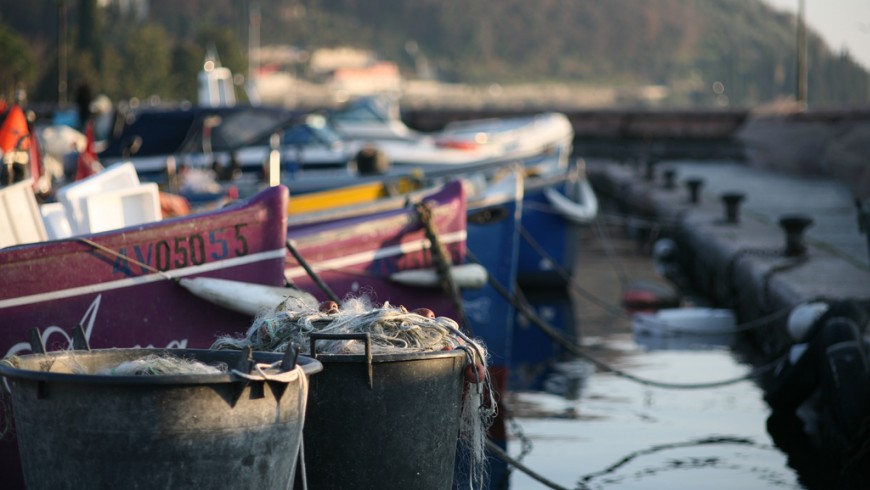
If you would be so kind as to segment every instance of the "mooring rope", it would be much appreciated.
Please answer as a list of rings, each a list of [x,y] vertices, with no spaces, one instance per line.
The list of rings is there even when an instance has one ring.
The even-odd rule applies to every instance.
[[[595,478],[612,473],[626,464],[639,457],[665,450],[688,447],[723,444],[732,444],[744,446],[757,446],[765,449],[767,446],[760,446],[750,439],[724,436],[716,436],[701,439],[677,443],[662,444],[630,453],[617,462],[602,470],[581,476],[574,490],[587,490],[591,488],[587,482]],[[487,439],[487,449],[496,457],[524,473],[528,476],[549,488],[556,490],[568,490],[568,488],[560,485],[545,477],[519,461],[518,459],[511,456],[499,446]]]
[[[495,443],[488,439],[487,438],[486,445],[487,449],[500,459],[520,470],[530,477],[548,487],[555,490],[568,490],[567,488],[559,485],[541,475],[511,456]]]
[[[341,301],[339,298],[310,266],[297,250],[292,240],[288,239],[286,242],[286,247],[318,287],[326,294],[328,298],[337,303]]]
[[[440,239],[433,222],[433,210],[426,204],[421,202],[414,205],[418,218],[424,228],[425,234],[430,243],[430,247],[437,272],[442,283],[442,287],[448,295],[457,313],[460,326],[472,335],[471,326],[467,320],[460,291],[454,280],[450,270],[452,262],[449,255]]]
[[[79,237],[77,240],[109,254],[117,258],[123,258],[123,259],[141,267],[142,268],[151,272],[157,274],[166,279],[175,282],[179,282],[178,278],[173,277],[165,272],[114,250],[99,244],[87,238]]]
[[[609,263],[613,266],[615,274],[616,274],[623,289],[627,288],[629,284],[629,277],[623,266],[623,263],[615,257],[612,241],[610,238],[607,230],[597,218],[591,223],[595,230],[600,242],[602,243],[604,251]]]
[[[543,258],[552,263],[555,272],[569,284],[569,288],[591,302],[602,308],[606,312],[631,320],[632,316],[621,308],[610,303],[575,283],[570,273],[563,268],[528,232],[524,227],[520,226],[520,232],[523,239]],[[672,328],[680,333],[696,335],[718,335],[734,333],[740,333],[758,328],[772,326],[775,321],[786,317],[793,307],[784,307],[765,316],[744,322],[727,329],[713,330],[694,330],[682,328],[675,328],[659,320],[647,319],[643,320],[649,324]],[[817,301],[821,298],[816,298],[809,301]]]
[[[524,316],[528,319],[555,342],[573,354],[587,360],[599,368],[618,376],[645,386],[668,389],[704,389],[715,388],[734,384],[756,378],[761,374],[775,367],[779,362],[780,358],[753,370],[742,376],[718,381],[699,383],[671,383],[647,379],[633,375],[601,361],[585,352],[581,346],[566,338],[556,328],[537,316],[528,305],[518,300],[516,296],[512,294],[496,279],[489,274],[489,283]],[[468,250],[467,255],[474,261],[474,255]]]

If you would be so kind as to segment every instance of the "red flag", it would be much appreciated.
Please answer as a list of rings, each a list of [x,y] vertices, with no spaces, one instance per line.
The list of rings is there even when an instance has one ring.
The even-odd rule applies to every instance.
[[[28,150],[30,144],[29,137],[29,131],[26,118],[24,112],[19,105],[15,105],[9,111],[5,120],[0,128],[0,149],[4,153],[17,150]]]
[[[37,137],[34,133],[30,133],[30,148],[29,152],[30,168],[33,189],[36,194],[46,194],[50,189],[50,185],[40,186],[40,180],[43,174],[42,169],[42,157]]]
[[[77,168],[75,179],[77,181],[98,173],[104,169],[98,159],[94,146],[94,137],[93,124],[89,121],[86,127],[86,149],[78,155]]]

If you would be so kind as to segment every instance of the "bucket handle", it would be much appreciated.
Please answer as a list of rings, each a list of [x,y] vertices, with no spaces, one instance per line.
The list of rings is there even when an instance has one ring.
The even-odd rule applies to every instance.
[[[71,335],[70,339],[71,347],[75,350],[82,350],[91,351],[88,340],[81,323],[79,323],[71,331]],[[45,343],[41,333],[38,327],[34,327],[29,332],[29,343],[32,352],[38,354],[46,354]]]
[[[316,360],[317,356],[315,346],[317,340],[365,340],[365,353],[367,365],[368,379],[368,385],[371,390],[373,387],[373,372],[372,361],[371,338],[370,333],[310,333],[310,353]]]

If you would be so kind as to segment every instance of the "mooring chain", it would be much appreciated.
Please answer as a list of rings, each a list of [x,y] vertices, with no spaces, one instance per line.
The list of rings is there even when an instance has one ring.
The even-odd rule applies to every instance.
[[[533,478],[555,490],[562,490],[562,487],[550,482],[523,465],[522,459],[533,450],[533,446],[531,440],[525,435],[521,427],[514,417],[508,416],[504,418],[510,425],[511,436],[520,441],[520,453],[516,456],[511,456],[491,440],[487,439],[487,448],[497,457],[510,465],[495,488],[507,488],[512,468],[518,469]]]
[[[429,241],[434,263],[443,289],[447,292],[457,312],[462,327],[472,334],[470,325],[467,320],[465,313],[460,291],[454,280],[451,270],[451,263],[450,256],[440,239],[437,231],[433,223],[433,211],[425,202],[420,202],[414,205],[418,218],[423,226],[426,237]]]

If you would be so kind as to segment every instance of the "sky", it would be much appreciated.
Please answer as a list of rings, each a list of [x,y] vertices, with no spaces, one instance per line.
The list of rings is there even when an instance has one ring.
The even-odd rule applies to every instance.
[[[805,17],[809,28],[818,33],[835,53],[839,53],[845,48],[855,60],[866,69],[870,70],[870,0],[805,0]],[[800,0],[762,0],[778,10],[797,13]]]

